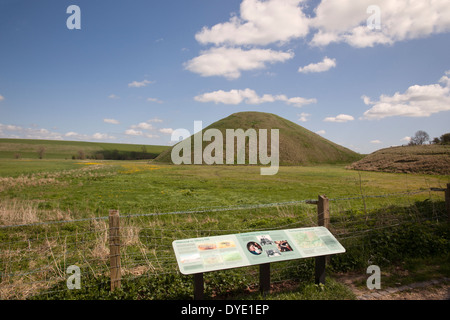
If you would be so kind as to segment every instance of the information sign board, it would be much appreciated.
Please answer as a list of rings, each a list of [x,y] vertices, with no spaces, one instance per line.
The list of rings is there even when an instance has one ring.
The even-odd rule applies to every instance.
[[[303,258],[336,254],[345,252],[345,248],[340,244],[326,227],[312,227],[310,228],[302,228],[282,230],[263,231],[189,239],[175,240],[172,244],[181,273],[186,275],[268,263]]]

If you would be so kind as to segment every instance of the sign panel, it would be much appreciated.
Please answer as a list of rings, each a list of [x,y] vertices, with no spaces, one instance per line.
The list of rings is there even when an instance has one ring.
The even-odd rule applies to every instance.
[[[172,244],[180,271],[185,275],[261,264],[280,261],[336,254],[345,252],[345,248],[339,243],[329,230],[324,227],[313,227],[282,230],[264,231],[227,235],[178,240],[174,240]]]

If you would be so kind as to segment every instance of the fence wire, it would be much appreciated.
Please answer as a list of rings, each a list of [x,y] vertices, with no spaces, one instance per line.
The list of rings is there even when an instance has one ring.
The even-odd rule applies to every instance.
[[[100,290],[109,286],[110,260],[108,216],[81,219],[54,221],[1,226],[0,259],[0,299],[26,299],[38,295],[57,296],[69,290],[67,284],[71,274],[67,272],[68,267],[75,265],[81,269],[80,278],[93,280],[83,283],[83,290]],[[165,275],[180,276],[172,246],[173,240],[238,233],[315,226],[318,221],[314,199],[263,204],[254,204],[222,207],[198,208],[191,210],[155,213],[120,213],[120,249],[122,282],[135,282],[142,279],[151,279]],[[443,206],[441,190],[426,189],[380,195],[365,195],[330,199],[330,230],[347,250],[368,245],[362,239],[372,232],[393,229],[413,223],[438,222],[447,221],[448,217]],[[310,267],[310,262],[289,261],[278,264],[272,270],[273,283],[296,280]],[[255,287],[258,270],[250,268],[243,274],[245,288]],[[429,196],[417,204],[415,196],[424,193]],[[229,219],[238,221],[239,228],[230,228]]]

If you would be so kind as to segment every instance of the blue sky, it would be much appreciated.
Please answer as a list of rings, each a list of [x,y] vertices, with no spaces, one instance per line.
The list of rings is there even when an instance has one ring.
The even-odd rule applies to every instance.
[[[275,113],[333,141],[361,153],[369,153],[381,148],[404,144],[417,130],[425,130],[432,138],[450,131],[450,1],[378,0],[343,1],[259,0],[208,0],[122,1],[44,0],[38,1],[0,0],[0,137],[74,140],[166,145],[170,143],[172,129],[184,128],[192,132],[194,120],[202,120],[204,127],[235,112],[256,111]],[[71,14],[65,11],[71,4],[80,7],[81,29],[68,29],[66,23]],[[366,11],[370,5],[375,5],[380,11]]]

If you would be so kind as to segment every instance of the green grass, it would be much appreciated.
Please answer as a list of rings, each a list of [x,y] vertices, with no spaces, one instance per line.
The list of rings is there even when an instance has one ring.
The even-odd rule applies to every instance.
[[[35,201],[40,201],[42,206],[50,208],[57,207],[63,210],[72,210],[82,208],[87,211],[105,214],[111,209],[118,209],[123,212],[140,213],[159,211],[184,210],[207,207],[280,202],[309,199],[316,199],[319,194],[324,194],[331,198],[339,198],[364,194],[366,196],[392,193],[431,187],[444,187],[448,180],[447,176],[428,176],[365,172],[361,173],[361,181],[358,172],[347,170],[342,166],[336,165],[300,167],[281,167],[277,175],[271,176],[261,176],[257,166],[190,166],[154,165],[143,162],[97,161],[86,162],[76,161],[46,161],[0,160],[0,177],[17,177],[21,171],[26,175],[42,172],[42,180],[47,172],[60,172],[67,169],[78,170],[92,168],[92,174],[73,178],[72,173],[57,175],[55,183],[36,186],[14,187],[14,183],[2,193],[2,197]],[[385,205],[389,199],[379,199],[375,198],[366,200],[368,206]],[[426,193],[417,197],[422,200],[430,195]],[[98,169],[93,167],[95,162],[101,164]]]
[[[93,156],[98,153],[101,152],[117,150],[119,152],[125,152],[129,153],[134,152],[143,152],[143,145],[112,143],[102,143],[74,141],[44,140],[26,139],[0,139],[0,159],[13,159],[17,157],[24,159],[37,159],[39,158],[37,150],[42,146],[45,150],[43,158],[46,159],[72,159],[73,156],[78,157],[79,150],[83,152],[85,156]],[[145,145],[145,152],[151,154],[157,155],[169,147],[163,146]]]
[[[444,255],[421,257],[417,257],[407,258],[398,263],[386,266],[381,269],[381,281],[382,289],[402,286],[434,279],[441,279],[444,277],[450,277],[450,254],[442,254]],[[363,290],[366,289],[366,278],[355,280],[354,285]]]
[[[304,128],[295,123],[274,114],[259,112],[240,112],[231,115],[216,122],[205,128],[203,132],[209,129],[217,129],[222,133],[223,139],[223,154],[225,160],[226,152],[226,129],[252,129],[256,130],[258,135],[259,129],[266,129],[268,132],[268,148],[270,151],[270,136],[271,129],[279,129],[279,160],[281,165],[330,164],[347,163],[360,160],[363,156],[353,151],[324,138],[319,135]],[[156,160],[162,162],[171,163],[171,149],[168,149],[159,155]],[[248,139],[246,139],[246,145],[247,163],[248,161]],[[194,152],[193,144],[195,144],[191,138],[191,150]],[[203,142],[203,148],[205,148],[208,142]]]
[[[123,286],[112,294],[109,289],[109,282],[106,277],[96,279],[90,278],[85,281],[89,282],[80,290],[67,290],[63,281],[52,289],[56,292],[50,295],[38,295],[31,298],[37,300],[54,299],[58,300],[67,299],[75,300],[80,299],[85,299],[120,300],[192,300],[193,285],[191,277],[176,275],[164,275],[150,279],[143,277],[129,281],[123,281]],[[278,286],[280,288],[274,288],[270,294],[261,294],[256,286],[250,291],[246,288],[238,285],[235,280],[221,274],[215,279],[224,282],[224,278],[228,281],[221,296],[211,296],[211,291],[207,283],[205,288],[206,300],[216,299],[223,300],[342,300],[353,300],[357,298],[350,289],[330,278],[325,285],[321,284],[317,285],[311,282],[297,283],[285,288]],[[235,290],[229,290],[235,285]]]
[[[120,209],[121,215],[166,212],[206,208],[317,199],[318,194],[326,194],[332,200],[330,204],[332,224],[342,230],[362,231],[371,237],[345,239],[343,243],[348,252],[332,260],[331,271],[361,270],[369,259],[379,259],[377,263],[383,264],[386,257],[393,263],[397,259],[415,259],[418,255],[439,257],[448,245],[448,233],[444,225],[435,222],[434,217],[443,210],[443,193],[425,192],[416,195],[347,199],[341,198],[389,194],[432,187],[444,187],[449,180],[449,176],[412,175],[345,170],[343,165],[301,166],[281,167],[276,176],[260,176],[259,166],[180,166],[156,164],[145,161],[120,161],[24,160],[0,159],[0,200],[1,224],[22,224],[107,216],[110,209]],[[13,274],[50,266],[50,271],[33,273],[25,278],[0,278],[0,291],[4,285],[32,282],[37,284],[32,293],[43,292],[41,298],[108,299],[190,299],[192,293],[191,278],[177,274],[170,242],[177,239],[234,233],[241,231],[309,226],[316,222],[316,206],[308,204],[276,207],[200,213],[123,218],[121,222],[124,232],[123,266],[126,271],[123,290],[113,295],[108,292],[107,220],[96,220],[73,223],[50,224],[0,229],[0,267]],[[267,299],[353,299],[348,290],[332,280],[324,287],[313,285],[313,258],[304,260],[282,263],[274,267],[273,281],[282,285]],[[254,285],[258,272],[250,267],[211,273],[205,278],[207,296],[222,299],[260,299]],[[70,264],[81,265],[88,274],[95,270],[94,275],[84,278],[88,285],[80,292],[68,292],[60,273]],[[407,227],[404,231],[394,228],[393,233],[384,233],[385,228],[371,234],[366,232],[369,228],[383,226],[392,220]],[[21,298],[21,292],[28,292],[27,287],[3,293],[8,298]],[[428,219],[434,219],[430,224],[415,223],[423,211]],[[296,284],[288,289],[282,286],[286,279],[294,279]],[[147,259],[153,268],[140,270],[140,266],[148,266]],[[422,249],[420,243],[428,244]]]
[[[0,159],[0,177],[17,177],[21,175],[27,175],[35,173],[44,172],[56,172],[64,170],[80,168],[79,161],[73,161],[71,160],[63,161],[56,159],[49,160],[23,159],[18,160],[4,159]]]
[[[278,292],[274,292],[269,295],[255,294],[248,296],[242,296],[243,299],[249,299],[256,300],[260,299],[275,300],[352,300],[356,299],[355,294],[347,287],[337,282],[333,278],[329,278],[325,284],[320,284],[318,285],[310,282],[306,283],[302,283],[293,288],[289,288],[288,290],[282,290]]]

